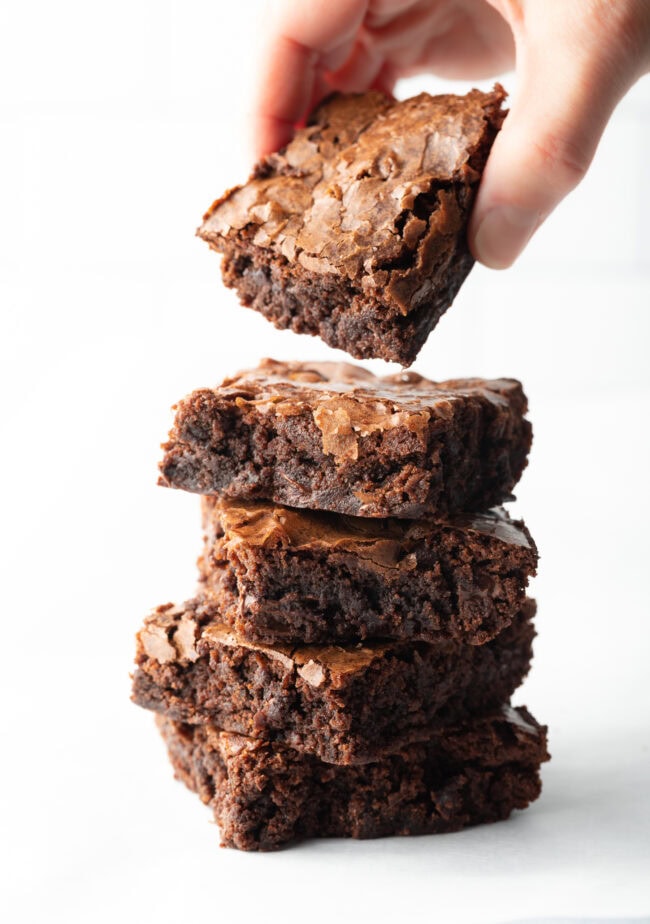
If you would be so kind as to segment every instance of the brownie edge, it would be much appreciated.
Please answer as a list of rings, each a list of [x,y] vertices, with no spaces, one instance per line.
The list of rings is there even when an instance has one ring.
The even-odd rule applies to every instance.
[[[247,850],[273,850],[298,839],[318,837],[372,838],[391,835],[412,835],[457,831],[469,826],[506,819],[514,809],[524,809],[541,794],[539,765],[550,758],[546,747],[546,727],[540,726],[525,708],[506,707],[490,716],[472,720],[376,762],[357,767],[334,766],[286,748],[219,731],[210,725],[190,726],[157,716],[158,726],[167,745],[175,775],[212,808],[221,833],[222,845]]]

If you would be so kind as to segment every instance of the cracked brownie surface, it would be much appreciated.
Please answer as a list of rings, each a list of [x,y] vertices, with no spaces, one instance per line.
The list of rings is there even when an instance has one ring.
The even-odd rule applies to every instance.
[[[179,403],[160,468],[162,484],[206,495],[213,494],[247,500],[264,498],[292,506],[370,517],[442,517],[455,512],[487,509],[508,499],[525,466],[532,438],[531,425],[525,417],[528,403],[519,382],[511,379],[462,379],[436,383],[412,372],[379,378],[349,363],[285,363],[267,359],[256,369],[240,373],[213,389],[199,389]]]
[[[356,357],[379,357],[409,365],[457,292],[473,264],[466,240],[467,223],[483,167],[506,112],[501,107],[506,94],[499,85],[487,94],[474,89],[465,96],[423,94],[400,102],[373,91],[359,95],[334,95],[321,104],[285,148],[260,162],[248,182],[227,192],[210,207],[197,234],[223,255],[222,273],[226,285],[236,288],[243,303],[261,312],[278,327],[316,335]]]

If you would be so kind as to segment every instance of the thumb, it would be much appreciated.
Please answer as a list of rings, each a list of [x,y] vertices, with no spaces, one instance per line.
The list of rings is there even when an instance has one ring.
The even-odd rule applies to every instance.
[[[590,42],[578,43],[537,34],[534,46],[528,45],[525,36],[517,45],[517,68],[520,81],[518,94],[491,151],[482,179],[469,228],[470,247],[477,260],[492,268],[498,269],[510,266],[524,248],[533,234],[555,207],[582,179],[590,164],[603,131],[617,103],[637,77],[631,66],[615,58],[610,52],[606,58],[600,58]],[[593,41],[607,42],[607,37]]]

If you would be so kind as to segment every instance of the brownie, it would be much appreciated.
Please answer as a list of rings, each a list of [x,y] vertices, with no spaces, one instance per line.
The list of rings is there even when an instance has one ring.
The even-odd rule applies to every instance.
[[[400,102],[373,91],[360,95],[333,95],[317,108],[308,123],[285,148],[261,161],[246,184],[230,190],[210,207],[197,234],[223,255],[222,272],[225,284],[236,289],[242,302],[262,313],[278,327],[320,336],[325,342],[358,357],[377,357],[410,365],[432,329],[452,302],[473,264],[466,238],[468,219],[490,148],[505,116],[503,88],[498,85],[489,93],[473,90],[465,96],[423,94]]]
[[[514,809],[524,809],[541,794],[539,765],[548,759],[545,727],[539,725],[525,708],[504,707],[493,714],[436,732],[428,741],[415,743],[378,761],[358,766],[336,766],[289,748],[221,731],[209,725],[191,726],[158,716],[158,725],[165,740],[176,776],[212,807],[224,845],[246,850],[272,850],[298,839],[313,837],[353,837],[357,838],[451,832],[476,824],[506,819]]]
[[[256,738],[273,740],[332,763],[349,764],[365,762],[429,734],[432,728],[469,715],[483,713],[508,699],[526,675],[532,655],[534,601],[528,600],[511,625],[491,642],[479,647],[446,641],[436,643],[371,641],[343,646],[263,646],[244,641],[220,621],[221,612],[212,605],[196,599],[179,607],[168,604],[153,611],[138,636],[133,698],[138,705],[160,712],[173,719],[193,723],[209,722],[222,729]]]
[[[207,496],[203,499],[204,551],[199,561],[202,589],[221,603],[225,621],[246,639],[259,642],[328,643],[371,637],[434,640],[447,637],[479,645],[494,637],[522,607],[528,578],[536,572],[537,548],[522,521],[512,521],[501,507],[475,515],[460,514],[445,522],[427,520],[373,519],[284,507],[264,501],[246,503]]]
[[[464,379],[435,383],[411,372],[380,378],[363,369],[347,363],[285,363],[266,359],[257,368],[226,379],[220,387],[197,390],[177,405],[176,416],[161,466],[161,484],[206,495],[214,494],[243,500],[268,499],[287,505],[369,517],[402,517],[443,516],[460,511],[484,510],[507,499],[525,467],[532,437],[531,425],[525,418],[527,402],[519,381]]]

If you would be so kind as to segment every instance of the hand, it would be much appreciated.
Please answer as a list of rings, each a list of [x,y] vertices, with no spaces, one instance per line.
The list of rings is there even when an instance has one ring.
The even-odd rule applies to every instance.
[[[447,78],[476,80],[498,74],[516,64],[518,92],[488,160],[470,222],[469,244],[476,259],[493,268],[509,267],[547,216],[585,175],[603,131],[617,103],[638,78],[650,70],[650,0],[283,0],[275,4],[270,40],[259,84],[255,121],[257,151],[260,156],[285,144],[313,106],[332,89],[357,92],[374,87],[391,93],[398,78],[427,70]]]

